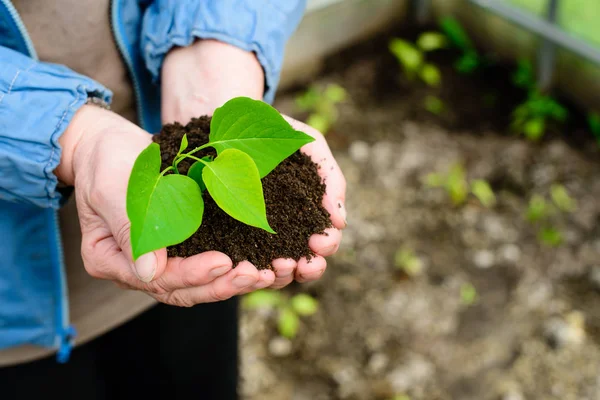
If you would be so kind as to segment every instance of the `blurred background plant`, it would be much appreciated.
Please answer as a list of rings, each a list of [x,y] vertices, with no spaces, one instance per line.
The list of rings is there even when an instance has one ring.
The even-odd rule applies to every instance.
[[[326,135],[338,119],[339,113],[337,106],[348,98],[346,90],[342,86],[332,83],[325,86],[312,85],[307,90],[296,97],[295,101],[297,106],[300,111],[309,113],[308,117],[305,122],[322,133]]]

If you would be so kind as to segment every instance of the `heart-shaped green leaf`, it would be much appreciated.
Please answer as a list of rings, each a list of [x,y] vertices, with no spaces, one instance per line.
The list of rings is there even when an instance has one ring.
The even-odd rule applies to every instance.
[[[282,117],[278,111],[266,103],[245,97],[238,97],[228,101],[223,106],[216,109],[212,118],[209,140],[209,145],[215,148],[219,155],[226,149],[231,148],[241,150],[252,158],[258,169],[261,178],[265,176],[281,162],[307,143],[314,141],[312,137],[296,130]]]
[[[275,233],[269,225],[266,216],[266,210],[260,176],[256,165],[250,156],[237,149],[227,149],[222,151],[214,161],[206,164],[202,172],[203,180],[209,192],[217,205],[233,218],[252,226],[263,229],[271,233]]]
[[[143,254],[172,245],[180,243],[189,238],[201,225],[204,206],[200,189],[194,180],[186,176],[180,175],[173,175],[161,176],[160,171],[161,160],[159,144],[152,143],[139,155],[134,164],[130,177],[127,192],[127,214],[131,223],[130,231],[132,251],[134,260]]]

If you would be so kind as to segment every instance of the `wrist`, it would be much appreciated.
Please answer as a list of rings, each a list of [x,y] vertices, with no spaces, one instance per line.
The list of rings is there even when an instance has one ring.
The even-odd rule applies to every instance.
[[[85,104],[77,111],[68,126],[59,139],[59,144],[62,150],[60,162],[54,172],[60,182],[68,186],[73,186],[75,179],[75,154],[83,139],[87,140],[93,137],[99,132],[117,116],[113,113],[107,110],[94,105]]]
[[[167,55],[163,64],[161,81],[162,87],[162,99],[163,123],[177,121],[185,124],[193,117],[211,113],[217,108],[233,97],[243,96],[255,99],[262,99],[265,87],[265,78],[263,69],[254,53],[239,48],[219,41],[206,39],[197,41],[189,47],[172,49]]]

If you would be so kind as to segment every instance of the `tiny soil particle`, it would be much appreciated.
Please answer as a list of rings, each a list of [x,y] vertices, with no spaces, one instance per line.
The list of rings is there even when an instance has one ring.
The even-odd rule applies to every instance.
[[[245,259],[252,263],[259,269],[271,269],[271,261],[278,258],[289,258],[297,260],[303,257],[311,258],[314,254],[308,246],[309,237],[313,234],[323,234],[325,229],[331,227],[330,215],[321,205],[326,186],[318,175],[318,166],[306,155],[298,151],[279,164],[271,173],[262,179],[268,222],[278,234],[271,234],[263,230],[249,226],[232,218],[218,207],[206,190],[203,194],[205,206],[201,228],[188,239],[182,243],[168,248],[168,256],[173,257],[187,257],[206,251],[215,250],[227,254],[236,265]],[[188,143],[188,151],[204,144],[208,141],[210,126],[210,117],[195,118],[185,126],[177,123],[164,125],[161,132],[153,137],[153,141],[161,146],[162,170],[170,165],[178,151],[183,135],[187,133]],[[208,148],[195,153],[196,157],[216,156],[214,149]],[[192,163],[186,159],[179,164],[180,173],[185,174]]]

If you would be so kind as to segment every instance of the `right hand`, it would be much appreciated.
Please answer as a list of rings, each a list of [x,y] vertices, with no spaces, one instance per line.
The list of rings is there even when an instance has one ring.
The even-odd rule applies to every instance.
[[[130,237],[130,224],[126,211],[126,196],[128,181],[135,159],[151,142],[151,135],[118,115],[95,106],[85,105],[77,113],[59,141],[63,150],[60,164],[55,171],[59,180],[74,187],[82,233],[82,243],[81,252],[86,270],[93,278],[110,280],[123,288],[141,290],[163,303],[180,306],[190,306],[201,303],[225,300],[238,294],[270,286],[275,280],[275,274],[269,270],[258,271],[251,263],[245,261],[232,268],[232,260],[226,255],[216,251],[209,251],[186,258],[167,258],[166,248],[142,255],[134,264],[131,252]]]

